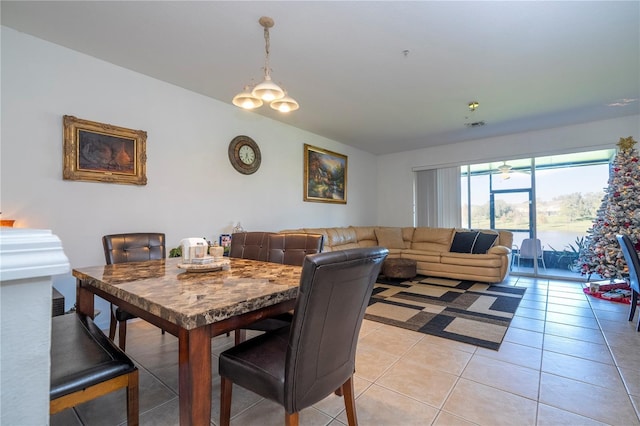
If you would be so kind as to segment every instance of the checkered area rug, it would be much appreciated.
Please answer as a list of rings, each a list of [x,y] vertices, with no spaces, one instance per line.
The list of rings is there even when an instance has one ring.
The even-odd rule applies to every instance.
[[[403,281],[386,279],[381,275],[375,285],[371,299],[365,315],[366,319],[487,348],[498,350],[515,312],[525,292],[525,288],[476,282],[419,276],[411,280]]]

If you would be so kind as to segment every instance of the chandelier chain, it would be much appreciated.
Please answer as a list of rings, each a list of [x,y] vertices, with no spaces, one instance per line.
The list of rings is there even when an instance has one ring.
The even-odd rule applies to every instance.
[[[264,29],[265,47],[265,53],[266,51],[265,60],[265,75],[270,77],[270,66],[269,62],[270,46],[270,37],[269,30],[266,26]]]

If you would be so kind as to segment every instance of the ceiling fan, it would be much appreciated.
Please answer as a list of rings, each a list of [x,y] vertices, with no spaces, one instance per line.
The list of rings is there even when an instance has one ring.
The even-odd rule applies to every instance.
[[[510,174],[512,167],[511,165],[506,164],[505,160],[502,165],[497,168],[503,180],[510,179]]]

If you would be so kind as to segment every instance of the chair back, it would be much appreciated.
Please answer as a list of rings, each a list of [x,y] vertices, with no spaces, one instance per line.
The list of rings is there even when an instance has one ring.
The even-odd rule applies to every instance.
[[[519,254],[521,259],[535,259],[542,258],[543,254],[541,242],[539,239],[524,239],[521,245]]]
[[[292,233],[290,234],[273,234],[269,235],[268,252],[268,262],[301,266],[306,255],[320,253],[323,247],[323,235],[317,234]]]
[[[288,413],[297,412],[323,399],[344,384],[354,374],[356,349],[361,324],[372,293],[372,289],[388,251],[381,247],[368,247],[315,254],[305,257],[300,282],[300,287],[289,336],[289,344],[286,357],[284,395],[284,406]]]
[[[255,231],[253,232],[245,232],[232,234],[229,257],[263,261],[268,261],[268,236],[274,233],[268,232],[263,232]]]
[[[640,261],[634,245],[628,235],[617,235],[616,237],[619,243],[629,270],[629,279],[630,287],[637,292],[640,292]]]
[[[116,234],[106,235],[102,237],[105,259],[107,264],[143,261],[162,259],[166,258],[165,233],[125,233],[123,234]]]

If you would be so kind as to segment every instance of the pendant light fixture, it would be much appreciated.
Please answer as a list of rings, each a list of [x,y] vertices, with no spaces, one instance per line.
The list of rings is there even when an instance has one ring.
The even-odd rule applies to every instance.
[[[269,61],[270,47],[269,29],[274,26],[274,20],[269,17],[263,16],[258,21],[264,29],[265,47],[265,53],[264,80],[252,88],[249,86],[245,86],[244,90],[233,98],[233,104],[244,109],[253,109],[262,106],[264,102],[270,103],[271,108],[284,113],[297,110],[300,105],[292,98],[278,85],[272,81]]]

